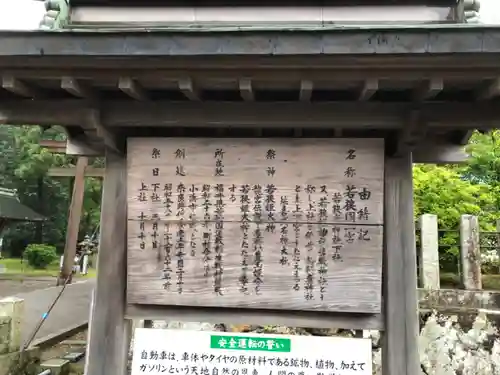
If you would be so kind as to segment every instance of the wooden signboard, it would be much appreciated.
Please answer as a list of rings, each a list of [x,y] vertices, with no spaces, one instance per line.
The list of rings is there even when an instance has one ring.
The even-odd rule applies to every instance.
[[[270,139],[132,138],[128,141],[128,272],[127,303],[166,305],[255,308],[359,313],[379,313],[381,309],[381,269],[382,263],[384,143],[380,139]]]

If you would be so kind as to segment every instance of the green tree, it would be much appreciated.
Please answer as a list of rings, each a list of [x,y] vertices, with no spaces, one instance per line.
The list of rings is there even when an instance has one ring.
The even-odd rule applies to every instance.
[[[8,227],[4,237],[4,251],[14,256],[19,256],[29,243],[44,243],[55,246],[60,253],[64,247],[68,211],[72,190],[70,178],[53,178],[46,176],[49,168],[59,166],[67,166],[74,163],[74,158],[64,155],[53,154],[38,145],[42,138],[56,140],[64,139],[64,132],[59,128],[55,127],[45,130],[40,127],[32,126],[2,126],[0,134],[0,186],[17,189],[21,202],[29,206],[48,218],[45,222],[40,224],[24,223]],[[100,181],[86,181],[86,190],[80,231],[82,240],[85,234],[91,232],[98,224],[100,200]]]
[[[415,165],[413,173],[414,179],[414,209],[416,218],[425,213],[437,214],[440,231],[440,264],[446,271],[456,272],[459,252],[459,238],[458,227],[461,214],[472,214],[478,216],[482,230],[493,231],[495,221],[498,217],[498,213],[494,191],[489,185],[481,182],[473,182],[463,177],[463,168],[454,166]]]

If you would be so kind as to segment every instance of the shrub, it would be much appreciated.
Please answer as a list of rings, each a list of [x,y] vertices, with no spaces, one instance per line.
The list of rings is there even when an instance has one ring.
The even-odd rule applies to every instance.
[[[28,262],[28,264],[34,268],[39,269],[44,269],[50,264],[57,258],[56,247],[44,244],[30,244],[25,248],[24,256]]]

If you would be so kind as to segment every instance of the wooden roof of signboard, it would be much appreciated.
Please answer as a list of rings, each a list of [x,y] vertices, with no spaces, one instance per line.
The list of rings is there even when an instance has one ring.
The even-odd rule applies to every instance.
[[[233,7],[242,6],[260,6],[264,7],[269,6],[312,6],[316,5],[329,6],[378,6],[389,5],[393,6],[408,5],[447,6],[451,6],[458,3],[458,0],[268,0],[259,2],[254,0],[160,0],[69,0],[70,6],[138,6],[142,7],[147,6],[156,6],[169,7],[178,5],[185,6],[229,6]]]
[[[433,25],[422,27],[347,27],[316,30],[297,28],[293,30],[250,30],[234,32],[231,28],[190,30],[170,28],[128,32],[99,31],[15,32],[0,32],[0,73],[2,78],[0,94],[0,123],[19,124],[63,125],[71,137],[99,151],[105,143],[119,149],[125,136],[179,134],[203,136],[221,132],[236,134],[292,135],[296,134],[330,136],[394,138],[417,149],[422,145],[421,161],[433,160],[431,144],[460,145],[465,143],[473,129],[487,130],[498,126],[500,111],[496,98],[500,93],[500,28],[474,25]],[[457,153],[449,158],[438,157],[439,161],[454,161]]]

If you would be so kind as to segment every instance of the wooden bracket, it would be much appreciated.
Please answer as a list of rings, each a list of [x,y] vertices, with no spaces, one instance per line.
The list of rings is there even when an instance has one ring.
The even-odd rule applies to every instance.
[[[120,77],[119,79],[118,86],[120,90],[132,98],[137,100],[142,101],[148,100],[148,95],[146,92],[138,82],[129,77]]]
[[[251,79],[245,78],[239,80],[239,86],[240,94],[244,101],[253,101],[255,100]]]
[[[98,109],[91,109],[88,118],[87,126],[95,131],[97,138],[101,140],[104,143],[105,147],[119,153],[123,153],[123,149],[119,143],[116,135],[102,125],[101,118],[101,111]]]
[[[81,83],[74,78],[70,77],[63,77],[61,81],[61,88],[69,93],[74,96],[80,98],[90,99],[94,99],[95,95],[92,89],[84,84]]]
[[[497,78],[493,80],[486,83],[480,87],[477,91],[476,95],[476,99],[480,101],[484,100],[488,100],[500,95],[500,78]]]
[[[358,97],[358,100],[363,101],[367,101],[376,93],[379,88],[379,81],[376,79],[370,79],[366,81],[365,81],[361,90]]]
[[[424,138],[427,132],[427,128],[425,122],[422,121],[421,114],[420,110],[414,109],[409,112],[408,120],[407,120],[403,128],[399,133],[397,141],[397,146],[395,151],[394,156],[399,156],[409,151],[413,151]]]
[[[423,101],[431,99],[442,91],[444,86],[442,79],[434,78],[424,82],[415,89],[413,93],[413,101]]]
[[[189,100],[194,101],[199,101],[200,99],[200,95],[194,86],[193,81],[189,78],[179,79],[178,84],[179,89]]]
[[[302,80],[301,82],[299,98],[300,98],[300,101],[310,101],[311,99],[313,88],[313,82],[309,80]]]
[[[29,98],[32,98],[41,96],[38,90],[23,82],[11,75],[2,75],[2,88],[5,90],[17,95]]]

